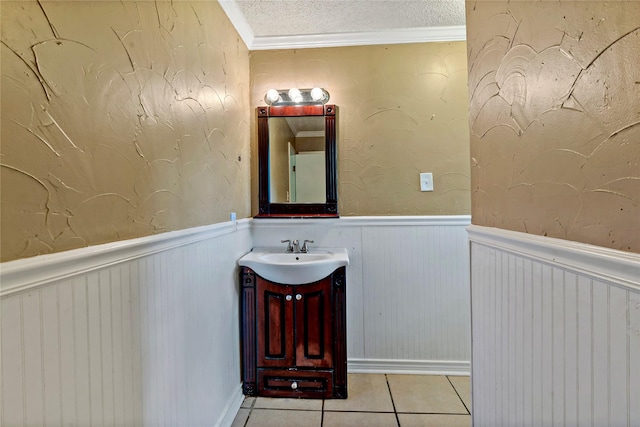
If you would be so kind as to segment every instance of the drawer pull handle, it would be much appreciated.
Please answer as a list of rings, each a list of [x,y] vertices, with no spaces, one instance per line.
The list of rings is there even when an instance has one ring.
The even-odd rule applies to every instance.
[[[291,389],[296,390],[298,387],[297,381],[296,383],[295,381],[291,383]]]
[[[292,299],[292,295],[286,295],[286,301],[291,301]]]
[[[298,301],[302,299],[302,295],[300,294],[296,294],[296,300],[298,300]]]

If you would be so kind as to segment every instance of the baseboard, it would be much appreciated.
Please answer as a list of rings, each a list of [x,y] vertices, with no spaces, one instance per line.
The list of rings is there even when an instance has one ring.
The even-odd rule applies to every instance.
[[[347,368],[349,373],[368,373],[401,374],[440,375],[449,375],[466,376],[470,375],[470,362],[466,361],[419,360],[376,359],[349,359],[347,363]]]
[[[233,393],[228,402],[221,416],[216,424],[216,427],[231,427],[236,416],[244,400],[244,396],[242,392],[242,382],[236,388]]]

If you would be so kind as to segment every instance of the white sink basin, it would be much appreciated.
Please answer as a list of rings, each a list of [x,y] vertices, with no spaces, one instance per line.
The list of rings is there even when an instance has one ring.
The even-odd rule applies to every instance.
[[[328,276],[338,268],[349,264],[347,250],[343,248],[312,248],[310,253],[287,253],[281,248],[254,248],[251,252],[241,258],[237,264],[251,268],[258,275],[270,281],[283,284],[296,285],[315,282]]]

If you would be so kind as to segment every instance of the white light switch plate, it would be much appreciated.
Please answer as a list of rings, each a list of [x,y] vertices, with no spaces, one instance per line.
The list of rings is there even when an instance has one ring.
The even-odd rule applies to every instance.
[[[434,191],[433,182],[433,178],[432,173],[420,173],[420,185],[421,191],[425,192],[426,191]]]

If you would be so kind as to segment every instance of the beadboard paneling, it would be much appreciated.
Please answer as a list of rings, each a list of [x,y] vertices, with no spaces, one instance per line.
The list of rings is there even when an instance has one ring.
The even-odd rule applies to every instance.
[[[219,224],[194,230],[87,249],[91,254],[82,251],[2,264],[2,295],[0,313],[2,317],[1,376],[2,409],[0,422],[2,426],[83,425],[106,426],[209,425],[230,425],[242,399],[240,388],[237,260],[252,247],[248,220],[238,222],[237,231],[229,224]],[[52,267],[49,281],[46,269],[39,260]]]
[[[363,226],[362,238],[363,258],[367,264],[363,270],[365,342],[365,357],[373,359],[394,359],[467,361],[470,356],[469,326],[470,320],[467,234],[463,226],[434,225],[430,226]]]
[[[545,425],[640,426],[640,366],[638,356],[640,352],[640,256],[601,248],[471,225],[472,295],[472,327],[473,417],[475,426]]]
[[[350,264],[347,268],[347,313],[348,365],[351,372],[468,373],[470,356],[469,255],[468,238],[465,228],[470,222],[469,216],[427,216],[423,217],[345,217],[337,219],[307,220],[275,220],[255,219],[252,224],[252,234],[255,246],[279,248],[281,239],[315,240],[312,246],[345,247],[349,251]]]

